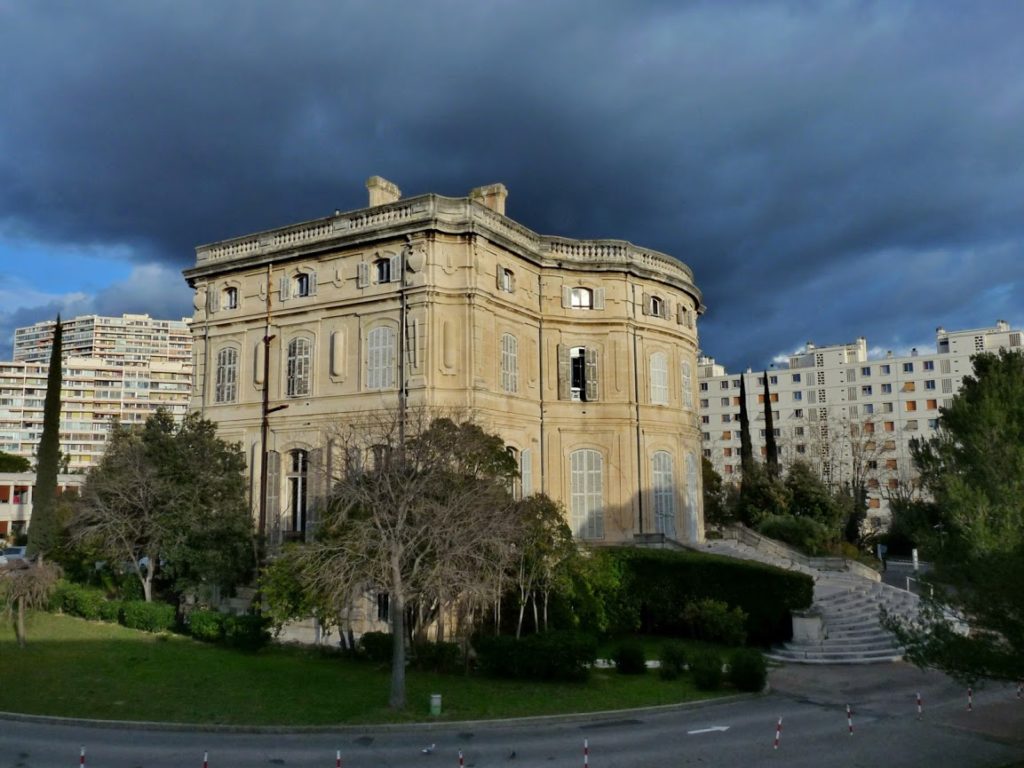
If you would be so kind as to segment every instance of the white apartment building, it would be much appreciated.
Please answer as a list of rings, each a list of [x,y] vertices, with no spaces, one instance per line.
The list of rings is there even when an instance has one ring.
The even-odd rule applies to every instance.
[[[0,541],[12,541],[21,534],[26,533],[31,514],[35,489],[34,485],[36,477],[34,472],[23,472],[21,473],[0,473]],[[69,490],[79,490],[84,480],[83,475],[68,475],[60,474],[57,480],[57,492],[58,496]]]
[[[134,363],[147,363],[152,360],[191,363],[192,339],[188,318],[177,320],[152,319],[148,314],[125,314],[120,317],[85,315],[62,321],[62,352],[64,357],[95,357],[127,365]],[[55,320],[48,320],[15,330],[14,347],[14,361],[49,363]]]
[[[140,360],[116,362],[93,357],[69,357],[64,359],[60,432],[61,451],[69,458],[68,470],[73,473],[85,471],[100,460],[114,419],[126,424],[141,424],[162,405],[179,421],[187,413],[192,385],[192,361]],[[0,363],[0,450],[24,457],[34,462],[42,430],[48,371],[48,363],[16,361]]]
[[[851,343],[817,348],[811,341],[803,349],[790,356],[787,367],[774,367],[767,372],[774,431],[783,464],[806,460],[835,486],[863,480],[868,492],[869,524],[877,528],[887,523],[889,495],[912,488],[916,478],[909,448],[911,438],[928,438],[938,426],[939,409],[950,405],[962,382],[973,371],[971,357],[978,352],[1022,348],[1022,332],[999,320],[994,327],[957,331],[936,330],[935,352],[912,350],[909,356],[896,356],[889,352],[881,359],[869,359],[867,341],[862,337]],[[739,391],[741,375],[745,375],[747,405],[755,457],[765,455],[764,373],[747,370],[745,374],[731,374],[709,357],[702,357],[698,364],[699,391],[703,453],[727,482],[738,479],[740,471]]]

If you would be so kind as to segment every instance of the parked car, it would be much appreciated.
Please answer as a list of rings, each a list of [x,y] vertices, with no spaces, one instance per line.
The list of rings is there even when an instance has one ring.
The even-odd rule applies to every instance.
[[[27,548],[26,546],[5,547],[0,554],[8,560],[21,559],[25,559]]]

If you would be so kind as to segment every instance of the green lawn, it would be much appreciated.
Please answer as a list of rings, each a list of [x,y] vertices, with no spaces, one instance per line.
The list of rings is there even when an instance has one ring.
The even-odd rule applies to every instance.
[[[257,654],[245,654],[200,643],[181,636],[155,636],[118,626],[45,613],[33,613],[28,620],[28,648],[18,650],[10,625],[0,624],[0,711],[94,718],[262,725],[317,725],[428,720],[429,694],[443,694],[445,720],[496,718],[592,711],[674,703],[710,697],[696,690],[687,676],[672,682],[661,681],[656,674],[633,677],[597,670],[586,684],[521,682],[409,672],[407,690],[409,706],[402,715],[387,709],[388,671],[368,664],[293,648],[271,647]]]

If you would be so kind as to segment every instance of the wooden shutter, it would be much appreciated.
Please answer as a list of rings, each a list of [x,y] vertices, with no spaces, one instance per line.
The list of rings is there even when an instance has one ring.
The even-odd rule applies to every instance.
[[[266,507],[268,528],[272,529],[278,525],[278,517],[280,513],[280,454],[276,451],[267,451],[267,481],[266,496],[267,502]]]
[[[290,296],[290,278],[287,276],[281,276],[279,283],[279,300],[282,302],[286,301]]]
[[[400,255],[393,255],[389,259],[390,282],[401,282],[402,280],[401,268],[402,262]]]
[[[308,452],[307,477],[307,504],[305,526],[305,530],[310,532],[314,530],[319,518],[319,511],[323,504],[324,496],[324,481],[325,477],[323,461],[324,455],[322,449],[315,449]]]
[[[686,308],[684,304],[679,304],[677,308],[676,316],[676,320],[677,324],[682,325],[686,325]]]
[[[502,291],[504,287],[503,284],[504,268],[502,264],[498,263],[496,266],[496,288],[498,291]]]
[[[563,308],[571,308],[571,303],[572,291],[569,286],[562,286],[562,304]]]
[[[601,287],[594,290],[594,310],[603,310],[605,307],[605,300],[606,288]]]
[[[559,400],[571,400],[571,372],[570,349],[567,345],[559,344],[557,347],[557,369],[558,379],[557,386]]]
[[[219,292],[214,284],[207,287],[207,309],[208,313],[211,313],[219,311]]]
[[[312,296],[316,295],[317,285],[317,274],[315,270],[311,270],[308,275],[308,295]]]
[[[523,449],[520,454],[520,482],[522,498],[526,498],[532,495],[532,452],[528,449]]]
[[[646,293],[642,293],[642,314],[646,316],[651,314],[650,310],[651,304],[650,295]]]
[[[359,262],[357,265],[357,287],[364,288],[369,285],[369,264],[365,262]]]
[[[599,395],[598,381],[599,377],[598,364],[598,350],[587,347],[585,351],[585,398],[588,402],[597,400]]]

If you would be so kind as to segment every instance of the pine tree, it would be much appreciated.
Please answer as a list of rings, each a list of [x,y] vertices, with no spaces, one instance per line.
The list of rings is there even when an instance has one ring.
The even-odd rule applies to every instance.
[[[37,468],[32,517],[29,530],[28,549],[29,555],[45,556],[57,546],[58,532],[56,500],[57,477],[60,459],[59,434],[61,403],[62,371],[62,326],[59,314],[55,325],[50,359],[44,408],[43,428],[37,456]]]
[[[739,415],[741,444],[740,451],[741,467],[745,476],[753,465],[753,452],[750,431],[749,418],[747,410],[745,386],[745,375],[741,374],[740,379],[740,411]]]
[[[767,467],[769,475],[774,478],[779,477],[779,458],[778,449],[774,433],[774,422],[767,371],[763,371],[763,386],[764,412],[766,428],[766,441]]]

